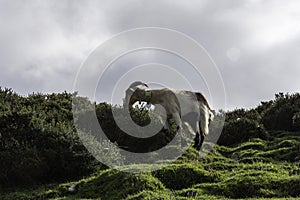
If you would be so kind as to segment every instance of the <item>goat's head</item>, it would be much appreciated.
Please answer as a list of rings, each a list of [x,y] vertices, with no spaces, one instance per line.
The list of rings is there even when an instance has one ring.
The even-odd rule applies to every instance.
[[[141,85],[144,86],[148,88],[148,86],[147,84],[140,81],[136,81],[134,82],[133,82],[125,92],[125,98],[123,100],[123,104],[124,108],[129,107],[127,106],[132,106],[135,102],[140,100],[138,95],[137,90],[142,90],[137,87]]]

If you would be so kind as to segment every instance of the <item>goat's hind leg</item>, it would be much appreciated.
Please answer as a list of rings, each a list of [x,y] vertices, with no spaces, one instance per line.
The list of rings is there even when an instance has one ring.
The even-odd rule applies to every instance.
[[[196,138],[195,141],[196,148],[199,152],[203,144],[204,140],[205,139],[204,134],[201,128],[201,124],[199,122],[198,124],[198,130],[197,134],[198,138],[197,139],[197,144],[196,142]],[[200,141],[199,139],[200,136]]]
[[[200,132],[200,137],[201,137],[197,150],[200,150],[203,144],[205,137],[204,138],[204,134],[201,130]]]
[[[203,142],[204,138],[202,133],[201,130],[200,126],[199,121],[193,121],[194,128],[196,133],[196,135],[194,139],[194,143],[193,147],[197,150],[199,151]]]
[[[200,150],[199,146],[200,140],[200,135],[198,131],[197,130],[196,135],[194,139],[194,143],[193,147],[197,150]]]
[[[195,142],[193,147],[197,150],[199,151],[201,148],[203,144],[204,140],[204,135],[200,130],[200,135],[197,131],[196,136],[194,140]]]
[[[197,150],[201,149],[199,148],[200,140],[200,132],[199,125],[198,121],[196,121],[193,119],[192,118],[189,122],[192,126],[193,131],[195,134],[194,143],[193,147]]]

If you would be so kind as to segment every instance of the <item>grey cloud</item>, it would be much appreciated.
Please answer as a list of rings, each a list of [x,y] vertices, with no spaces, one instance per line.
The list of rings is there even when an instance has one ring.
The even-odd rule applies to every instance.
[[[228,103],[228,109],[239,107],[251,107],[257,105],[260,101],[273,98],[274,93],[281,91],[288,92],[299,92],[300,83],[298,77],[300,60],[296,52],[299,52],[299,22],[300,4],[296,1],[283,2],[278,0],[272,1],[249,0],[239,1],[230,0],[224,1],[175,1],[167,0],[158,2],[133,0],[121,1],[25,1],[7,1],[0,1],[0,66],[1,70],[0,79],[0,86],[11,87],[20,93],[25,94],[35,91],[49,92],[67,90],[72,90],[72,85],[78,69],[81,64],[95,47],[113,35],[125,30],[138,27],[153,26],[174,29],[182,32],[192,37],[206,49],[217,65],[224,80]],[[164,57],[159,52],[152,55],[153,60],[172,65],[176,65],[169,56]],[[233,60],[227,55],[231,48],[239,50],[239,55]],[[144,62],[127,59],[123,61],[125,65]],[[121,76],[121,71],[112,72],[110,76]],[[131,59],[138,59],[137,56]]]

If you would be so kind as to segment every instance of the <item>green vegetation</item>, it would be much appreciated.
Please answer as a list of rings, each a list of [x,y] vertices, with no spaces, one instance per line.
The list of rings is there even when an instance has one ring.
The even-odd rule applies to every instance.
[[[127,173],[108,168],[94,159],[81,143],[74,126],[72,110],[72,99],[76,94],[63,93],[59,94],[32,94],[27,97],[23,97],[8,89],[0,89],[0,199],[125,199],[130,200],[149,199],[251,199],[300,199],[300,94],[277,94],[274,101],[263,102],[258,107],[249,110],[239,109],[227,113],[220,111],[217,117],[226,114],[226,121],[220,139],[207,156],[200,158],[198,152],[191,147],[179,158],[174,162],[154,171],[134,174]],[[97,104],[89,102],[86,98],[77,98],[84,111],[79,117],[88,118],[93,105],[96,109],[96,115],[101,126],[108,135],[111,141],[123,148],[135,152],[141,152],[147,150],[154,150],[167,143],[174,137],[175,131],[174,126],[170,134],[162,132],[146,142],[134,140],[117,127],[112,115],[112,109],[119,113],[123,121],[128,119],[122,117],[123,112],[121,108],[103,103]],[[97,130],[90,124],[85,124],[89,133],[85,140],[92,142],[97,142],[97,152],[104,156],[107,154],[98,150],[107,146],[106,141],[98,141],[94,135]],[[136,168],[151,168],[151,165],[127,165],[121,153],[115,148],[110,152],[123,169]],[[147,111],[142,109],[132,109],[132,117],[135,122],[142,126],[150,122]],[[181,151],[175,147],[170,147],[168,151]],[[150,160],[154,158],[154,153],[152,158],[144,158]],[[142,134],[142,130],[135,130]]]

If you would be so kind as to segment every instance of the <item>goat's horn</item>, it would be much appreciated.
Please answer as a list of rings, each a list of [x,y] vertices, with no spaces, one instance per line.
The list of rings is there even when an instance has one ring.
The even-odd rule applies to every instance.
[[[130,88],[135,88],[140,85],[143,85],[147,87],[148,89],[148,85],[147,84],[140,81],[136,81],[132,83],[129,87]]]

